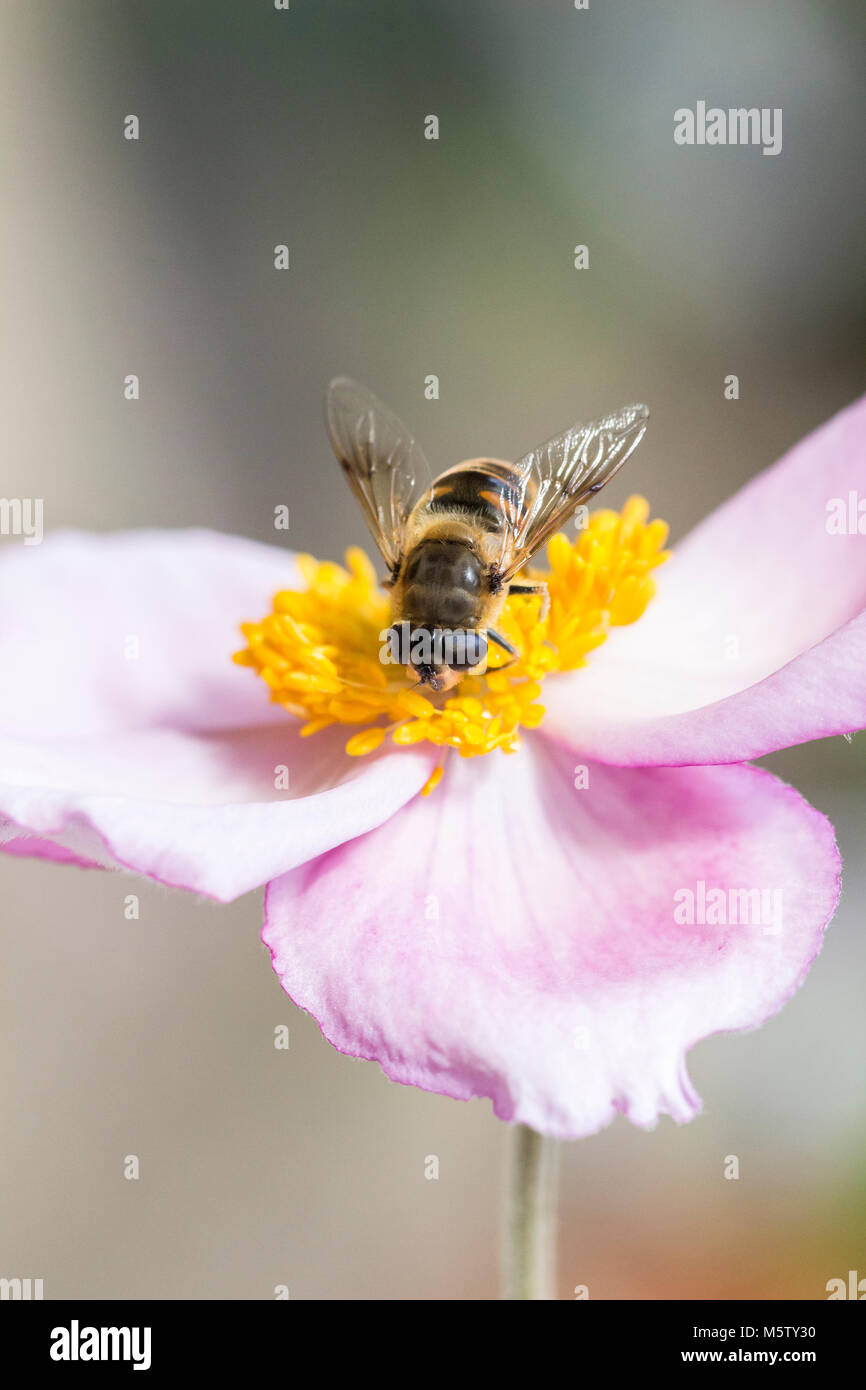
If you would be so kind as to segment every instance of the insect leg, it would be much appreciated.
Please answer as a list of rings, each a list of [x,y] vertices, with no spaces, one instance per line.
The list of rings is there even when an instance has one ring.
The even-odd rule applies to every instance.
[[[541,581],[533,583],[510,583],[508,590],[508,595],[542,595],[542,600],[541,610],[539,616],[543,622],[549,612],[550,602],[546,582]]]
[[[519,659],[519,653],[515,647],[505,638],[493,629],[488,627],[487,632],[488,639],[493,642],[510,655],[510,660],[494,668],[488,668],[496,673],[507,669]]]
[[[497,644],[500,648],[504,650],[514,657],[518,655],[517,649],[505,638],[493,629],[488,627],[487,632],[488,638]]]

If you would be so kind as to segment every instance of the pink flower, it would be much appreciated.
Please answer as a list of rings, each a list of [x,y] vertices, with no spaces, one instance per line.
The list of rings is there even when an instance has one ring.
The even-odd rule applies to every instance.
[[[839,864],[831,826],[796,791],[744,761],[804,740],[861,729],[866,721],[866,536],[842,529],[832,503],[863,487],[866,397],[815,432],[698,527],[659,573],[657,594],[639,621],[613,629],[585,666],[544,682],[545,717],[513,756],[447,757],[443,779],[433,796],[420,797],[443,752],[425,740],[349,758],[338,725],[301,738],[297,721],[267,701],[261,682],[232,662],[240,619],[265,611],[274,591],[299,582],[294,561],[280,550],[207,532],[144,532],[105,536],[55,534],[41,547],[6,548],[1,564],[0,830],[4,851],[137,873],[225,901],[266,883],[265,937],[284,988],[342,1052],[378,1061],[392,1079],[458,1098],[490,1097],[498,1116],[562,1138],[588,1135],[620,1112],[647,1127],[663,1112],[685,1122],[700,1108],[684,1067],[687,1048],[714,1032],[756,1027],[779,1009],[804,979],[837,901]]]

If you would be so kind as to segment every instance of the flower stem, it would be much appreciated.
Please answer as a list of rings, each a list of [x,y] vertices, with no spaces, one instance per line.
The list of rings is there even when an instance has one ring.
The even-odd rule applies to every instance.
[[[559,1152],[556,1144],[523,1124],[511,1128],[503,1240],[503,1298],[509,1300],[549,1300],[555,1298],[556,1276],[556,1196]]]

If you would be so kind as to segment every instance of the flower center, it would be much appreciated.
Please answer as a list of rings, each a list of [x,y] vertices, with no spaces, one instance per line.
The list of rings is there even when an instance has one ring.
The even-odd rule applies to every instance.
[[[271,615],[240,627],[248,644],[233,660],[256,670],[270,688],[272,700],[305,721],[299,733],[306,737],[336,723],[360,728],[346,743],[347,754],[359,756],[376,750],[389,734],[395,745],[406,746],[424,741],[457,749],[464,758],[500,749],[508,754],[519,748],[521,728],[536,728],[545,713],[539,698],[546,675],[583,667],[589,652],[604,642],[610,627],[632,623],[641,616],[655,591],[651,571],[666,559],[667,525],[660,520],[648,521],[649,503],[634,495],[621,511],[597,510],[572,542],[558,533],[547,546],[550,574],[524,570],[519,581],[545,580],[550,598],[549,613],[541,619],[541,597],[515,595],[508,599],[496,627],[520,653],[516,661],[491,646],[485,675],[466,675],[451,693],[429,698],[413,687],[401,667],[381,663],[382,634],[391,622],[390,600],[378,585],[372,564],[359,548],[348,550],[345,567],[301,554],[297,560],[307,588],[277,593]]]

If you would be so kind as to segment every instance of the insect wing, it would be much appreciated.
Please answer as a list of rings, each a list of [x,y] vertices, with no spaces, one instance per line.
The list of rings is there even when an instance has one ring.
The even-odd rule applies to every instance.
[[[644,404],[633,404],[584,425],[576,425],[525,455],[513,467],[520,480],[516,492],[520,505],[515,502],[508,508],[509,554],[502,578],[506,581],[560,528],[579,505],[599,491],[609,482],[638,446],[646,429],[650,412]]]
[[[327,393],[325,411],[328,433],[336,455],[358,500],[372,535],[391,573],[397,569],[404,553],[407,520],[414,506],[431,487],[430,471],[422,452],[400,420],[365,387],[348,378],[337,378],[330,383]]]

